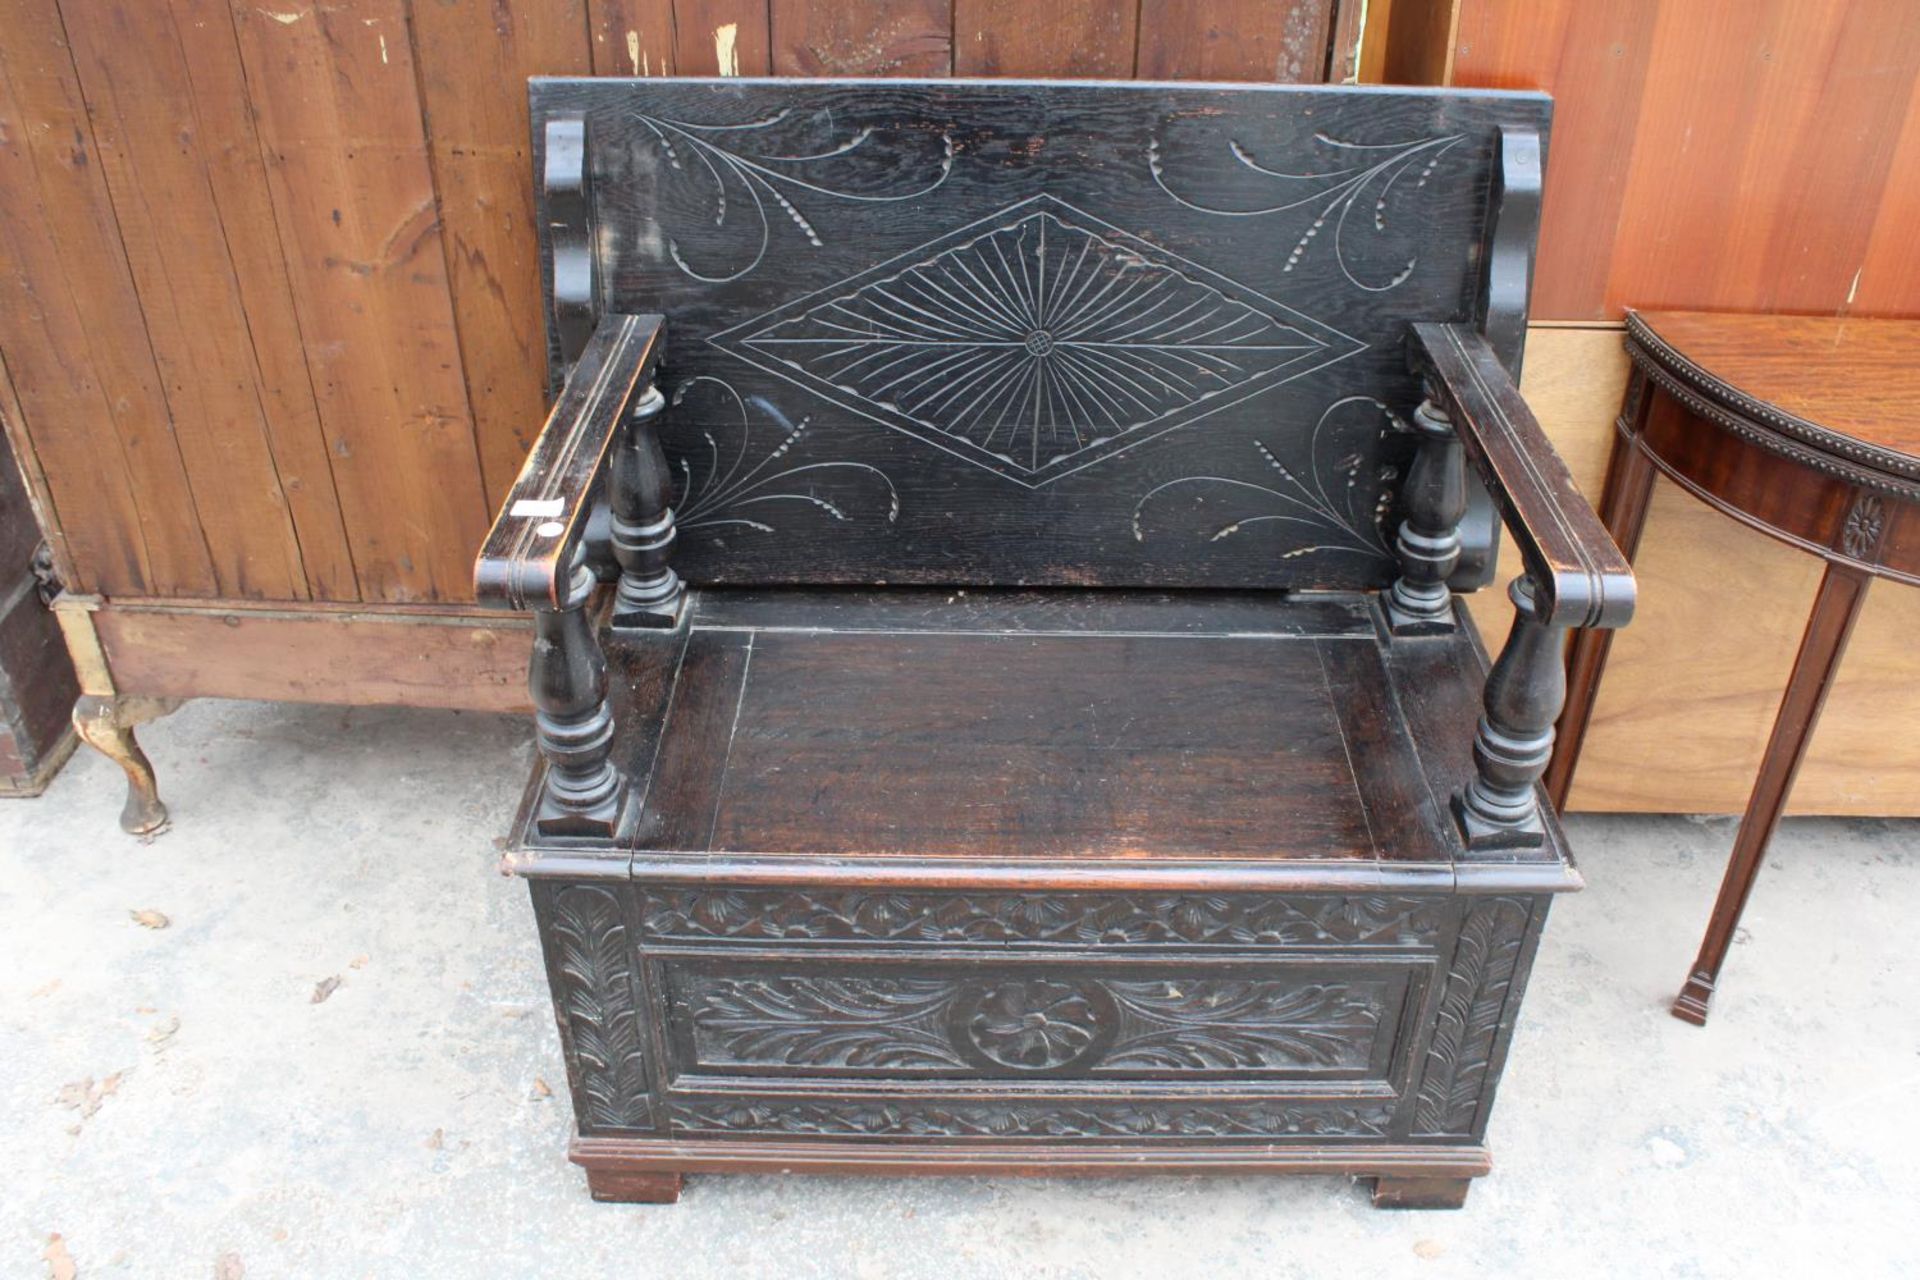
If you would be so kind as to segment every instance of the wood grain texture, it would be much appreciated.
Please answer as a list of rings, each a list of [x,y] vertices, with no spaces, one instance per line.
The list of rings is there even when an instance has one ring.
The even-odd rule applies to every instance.
[[[586,74],[591,70],[586,0],[555,0],[537,5],[499,5],[487,0],[436,0],[412,6],[411,27],[460,354],[489,504],[498,507],[545,417],[544,342],[532,190],[530,129],[524,95],[506,91],[534,74]]]
[[[1920,187],[1914,180],[1916,79],[1920,74],[1920,27],[1907,0],[1697,0],[1626,0],[1612,5],[1570,0],[1460,0],[1450,84],[1545,88],[1556,96],[1555,160],[1549,178],[1534,315],[1545,320],[1615,318],[1626,307],[1912,315],[1920,310],[1912,240],[1893,229],[1920,221]]]
[[[244,313],[256,384],[270,436],[277,479],[297,530],[308,595],[321,600],[359,599],[357,573],[332,471],[333,458],[321,420],[271,197],[240,50],[226,0],[171,0],[173,24],[190,77],[201,144],[198,149],[220,216],[222,242]]]
[[[589,0],[591,58],[594,75],[663,76],[676,74],[673,0]]]
[[[766,590],[696,594],[688,649],[658,753],[622,766],[648,784],[646,849],[699,853],[1086,859],[1353,859],[1424,863],[1450,860],[1457,839],[1434,798],[1401,701],[1408,675],[1433,675],[1431,661],[1387,666],[1362,597],[1236,598],[1200,594]],[[1478,700],[1424,699],[1416,713],[1422,738],[1450,733],[1462,746],[1430,761],[1444,791],[1459,785]],[[1482,669],[1459,634],[1424,649],[1476,679]],[[612,665],[621,670],[624,639],[615,638]]]
[[[1329,47],[1337,4],[1332,0],[1141,0],[1138,24],[1139,55],[1135,73],[1139,78],[1317,83],[1327,78]]]
[[[1871,447],[1878,465],[1897,475],[1920,475],[1920,321],[1675,312],[1641,312],[1637,320],[1700,375],[1723,383],[1740,398],[1797,418],[1807,433],[1837,433]]]
[[[222,609],[218,601],[198,607],[144,602],[101,611],[94,616],[117,685],[129,693],[160,697],[220,697],[353,705],[403,705],[525,714],[532,709],[527,692],[527,671],[532,645],[531,627],[524,617],[432,612],[359,612],[350,608]]]
[[[344,9],[308,3],[272,11],[236,2],[233,13],[257,115],[273,203],[363,594],[370,600],[427,601],[468,599],[470,555],[485,530],[489,513],[464,379],[404,7],[395,0]]]
[[[97,147],[171,415],[221,595],[241,598],[300,599],[310,594],[299,539],[277,468],[236,265],[227,248],[229,232],[204,157],[224,145],[247,146],[253,139],[203,134],[192,76],[174,16],[165,5],[99,0],[70,0],[66,8],[81,85],[88,101]],[[325,474],[303,477],[324,492],[331,484]]]
[[[674,0],[673,21],[675,35],[674,74],[685,76],[765,76],[772,72],[768,0]]]
[[[772,73],[784,76],[938,76],[950,74],[953,63],[951,0],[882,0],[854,5],[832,0],[770,0]]]
[[[218,585],[161,387],[61,19],[51,0],[5,0],[0,18],[0,193],[0,334],[15,395],[28,425],[20,442],[46,480],[82,589],[140,592],[150,584],[211,594]]]
[[[1133,75],[1139,18],[1139,0],[1060,0],[1038,5],[1025,0],[953,0],[953,69],[955,75],[1025,77],[1128,78]]]

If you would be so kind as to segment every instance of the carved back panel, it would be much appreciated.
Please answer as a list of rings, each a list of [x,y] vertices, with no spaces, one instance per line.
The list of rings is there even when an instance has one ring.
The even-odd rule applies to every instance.
[[[1468,319],[1487,308],[1482,267],[1503,131],[1545,135],[1551,103],[1539,94],[1239,86],[970,82],[537,79],[531,88],[555,377],[603,310],[666,315],[664,442],[677,479],[678,570],[693,583],[820,582],[1366,588],[1390,582],[1394,492],[1412,443],[1395,425],[1418,399],[1404,351],[1410,321]],[[1504,301],[1507,330],[1524,320],[1525,267]],[[1521,243],[1501,250],[1531,256],[1533,225],[1521,222]]]

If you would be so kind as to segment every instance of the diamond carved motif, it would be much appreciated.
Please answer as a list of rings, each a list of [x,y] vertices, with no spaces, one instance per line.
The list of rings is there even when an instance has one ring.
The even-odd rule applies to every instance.
[[[944,449],[1022,485],[1035,488],[1363,350],[1363,342],[1044,194],[712,337],[720,348],[879,423]]]

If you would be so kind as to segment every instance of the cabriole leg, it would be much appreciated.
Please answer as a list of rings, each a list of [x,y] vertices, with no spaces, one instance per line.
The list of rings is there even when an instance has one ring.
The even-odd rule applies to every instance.
[[[624,792],[623,779],[611,760],[613,722],[607,695],[609,686],[605,660],[585,607],[594,583],[592,572],[576,559],[564,609],[535,610],[535,635],[528,688],[535,707],[536,738],[547,765],[543,794],[533,823],[541,835],[611,838],[618,825]]]
[[[1404,490],[1407,515],[1398,532],[1395,549],[1402,571],[1384,598],[1389,627],[1395,635],[1446,633],[1453,629],[1452,596],[1446,581],[1459,563],[1462,547],[1460,524],[1469,506],[1464,457],[1456,431],[1446,415],[1430,397],[1419,405],[1413,416],[1413,427],[1421,436],[1421,444],[1409,472]]]
[[[1515,579],[1509,593],[1517,611],[1508,639],[1489,673],[1484,691],[1484,713],[1478,723],[1473,749],[1476,774],[1467,787],[1453,798],[1453,810],[1469,849],[1535,848],[1545,840],[1536,784],[1551,758],[1555,724],[1565,699],[1566,681],[1562,658],[1563,628],[1545,625],[1540,619],[1533,582],[1525,576]]]
[[[80,696],[73,710],[73,722],[80,737],[120,766],[128,778],[128,795],[119,823],[127,833],[146,836],[160,833],[168,825],[168,811],[158,795],[156,777],[150,761],[134,735],[134,728],[173,711],[179,704],[176,700],[134,696],[103,696],[88,694]]]
[[[612,552],[621,569],[612,616],[613,627],[672,627],[677,620],[684,587],[669,562],[676,534],[674,513],[671,509],[671,475],[656,432],[657,419],[666,404],[659,388],[651,386],[630,412],[612,461],[609,496]]]

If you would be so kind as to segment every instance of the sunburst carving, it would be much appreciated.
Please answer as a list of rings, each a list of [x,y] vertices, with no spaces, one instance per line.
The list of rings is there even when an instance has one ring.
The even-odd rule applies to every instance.
[[[1041,485],[1358,351],[1362,344],[1263,295],[1111,227],[1052,197],[1040,196],[713,338],[736,355],[877,421],[928,441],[1022,484]]]

